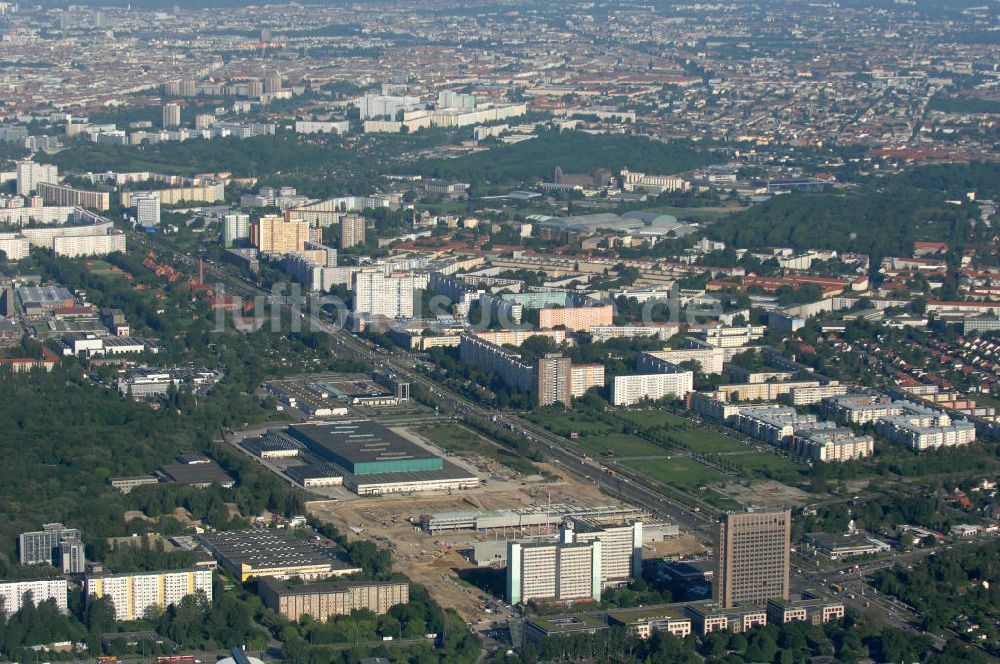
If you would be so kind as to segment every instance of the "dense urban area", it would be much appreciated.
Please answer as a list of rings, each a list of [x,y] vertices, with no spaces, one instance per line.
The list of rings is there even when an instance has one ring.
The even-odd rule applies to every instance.
[[[991,663],[1000,659],[1000,7],[992,0],[765,0],[655,3],[510,0],[337,2],[246,5],[232,0],[0,2],[0,662],[122,664],[523,664],[563,661],[627,664]]]

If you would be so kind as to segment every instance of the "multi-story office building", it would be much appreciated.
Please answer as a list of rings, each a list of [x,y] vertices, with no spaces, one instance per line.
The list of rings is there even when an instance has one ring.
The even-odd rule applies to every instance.
[[[290,585],[282,582],[273,577],[263,577],[258,580],[258,591],[265,605],[290,620],[297,621],[307,613],[312,619],[324,622],[332,616],[347,615],[356,610],[368,610],[378,615],[384,615],[393,606],[409,603],[409,584],[405,582],[334,582]]]
[[[586,543],[600,540],[602,546],[601,565],[601,578],[602,588],[625,585],[630,579],[641,578],[642,567],[643,522],[637,521],[630,524],[608,526],[583,519],[571,518],[564,524],[563,539],[575,543]]]
[[[251,225],[249,215],[241,213],[228,213],[223,216],[222,230],[223,244],[224,248],[231,248],[237,244],[244,241],[249,241]]]
[[[110,194],[106,192],[79,190],[71,187],[44,182],[38,182],[35,187],[38,194],[47,205],[85,207],[107,212],[110,206]]]
[[[17,162],[16,179],[16,190],[18,195],[27,196],[36,191],[39,183],[58,184],[58,169],[56,165],[40,164],[30,160]]]
[[[507,600],[512,604],[526,603],[533,600],[564,602],[578,600],[588,600],[599,601],[601,596],[601,540],[577,544],[562,541],[557,543],[524,544],[509,541],[507,556]]]
[[[366,243],[366,218],[360,215],[350,214],[345,214],[340,221],[340,248],[343,249]]]
[[[156,194],[152,193],[132,194],[131,201],[135,210],[135,214],[136,222],[144,228],[153,228],[159,226],[160,222],[160,199]]]
[[[58,549],[59,566],[63,573],[70,574],[82,574],[85,570],[86,563],[85,554],[85,545],[78,539],[63,539],[60,543]]]
[[[164,129],[180,126],[181,120],[181,108],[179,104],[168,103],[163,106],[162,111],[162,125]]]
[[[176,604],[186,596],[202,591],[210,603],[213,596],[212,571],[205,569],[189,569],[182,570],[125,574],[102,574],[88,575],[85,579],[85,596],[99,598],[108,597],[114,602],[116,621],[128,621],[141,619],[151,610],[162,610],[172,604]]]
[[[57,579],[39,579],[22,581],[0,582],[0,603],[8,617],[21,609],[25,595],[29,594],[35,606],[49,600],[54,600],[61,613],[68,613],[68,592],[67,581],[63,578]]]
[[[78,529],[67,528],[60,523],[44,524],[42,531],[27,532],[19,534],[19,562],[23,565],[50,564],[57,567],[61,567],[61,557],[59,553],[59,545],[65,540],[79,540],[81,534]]]
[[[353,274],[354,313],[375,316],[384,316],[388,318],[408,318],[413,316],[413,298],[416,287],[414,275],[387,276],[380,271],[366,271]]]
[[[304,250],[306,242],[310,240],[310,228],[308,223],[303,221],[287,221],[280,215],[265,215],[252,227],[254,243],[261,252],[283,255]]]
[[[723,609],[735,606],[764,606],[769,599],[789,599],[791,513],[787,508],[741,512],[726,512],[721,515],[716,533],[715,550],[717,558],[717,567],[713,582],[713,598]]]

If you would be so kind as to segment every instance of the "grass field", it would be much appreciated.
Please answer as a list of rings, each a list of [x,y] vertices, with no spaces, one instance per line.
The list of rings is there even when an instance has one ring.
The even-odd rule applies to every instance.
[[[596,457],[601,456],[609,449],[614,450],[616,457],[651,456],[661,456],[667,453],[665,449],[634,436],[618,433],[587,435],[570,441],[570,444],[579,447],[592,456]]]
[[[592,434],[600,434],[607,433],[613,430],[612,426],[604,422],[583,419],[579,414],[533,414],[529,416],[530,420],[556,434],[567,437],[574,432],[578,433],[582,436]]]
[[[425,425],[415,429],[419,434],[437,445],[454,453],[477,453],[492,456],[496,453],[495,448],[484,441],[476,434],[458,425],[451,423],[439,423],[431,425]]]
[[[439,423],[431,425],[424,425],[414,429],[418,434],[442,448],[454,454],[461,455],[477,455],[493,459],[525,475],[531,475],[537,473],[539,469],[528,460],[505,448],[492,445],[475,433],[455,423]]]
[[[696,208],[683,208],[668,206],[658,206],[647,209],[650,211],[671,215],[681,220],[687,219],[697,221],[707,220],[711,221],[730,214],[740,211],[738,208],[720,208],[716,207]]]
[[[736,440],[708,428],[699,426],[686,419],[668,412],[660,411],[635,411],[622,413],[623,417],[638,428],[642,429],[665,428],[669,435],[697,452],[708,453],[716,453],[744,451],[748,448]]]
[[[645,474],[650,477],[667,485],[693,487],[720,482],[726,478],[723,474],[686,457],[674,457],[668,459],[648,460],[629,462],[625,462],[626,465]]]
[[[765,453],[755,453],[743,455],[735,455],[725,458],[747,472],[770,470],[771,471],[790,471],[794,472],[801,471],[803,467],[795,464],[781,457]]]

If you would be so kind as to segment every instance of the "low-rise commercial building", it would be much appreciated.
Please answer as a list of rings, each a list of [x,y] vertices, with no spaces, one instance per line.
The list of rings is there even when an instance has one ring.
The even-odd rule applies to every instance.
[[[608,624],[612,626],[624,626],[630,633],[647,640],[655,632],[666,632],[678,638],[684,638],[692,633],[692,618],[685,613],[682,607],[662,605],[637,608],[610,609],[607,614]]]
[[[284,579],[295,577],[310,580],[354,574],[363,571],[339,559],[334,549],[312,538],[298,539],[295,532],[287,529],[271,529],[255,528],[243,531],[230,531],[199,535],[197,540],[208,549],[221,565],[230,570],[243,582],[252,577],[273,577]]]

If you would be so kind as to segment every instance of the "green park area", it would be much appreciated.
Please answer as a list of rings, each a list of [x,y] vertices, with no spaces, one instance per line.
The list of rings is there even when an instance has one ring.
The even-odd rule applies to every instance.
[[[625,421],[641,430],[661,429],[672,439],[695,452],[704,453],[721,453],[746,451],[747,447],[736,440],[711,428],[699,425],[687,419],[666,411],[657,410],[621,412],[621,416]]]
[[[675,457],[651,460],[631,461],[624,462],[626,466],[643,473],[653,479],[666,485],[689,487],[695,487],[722,482],[726,478],[722,473],[687,457],[675,456]]]

